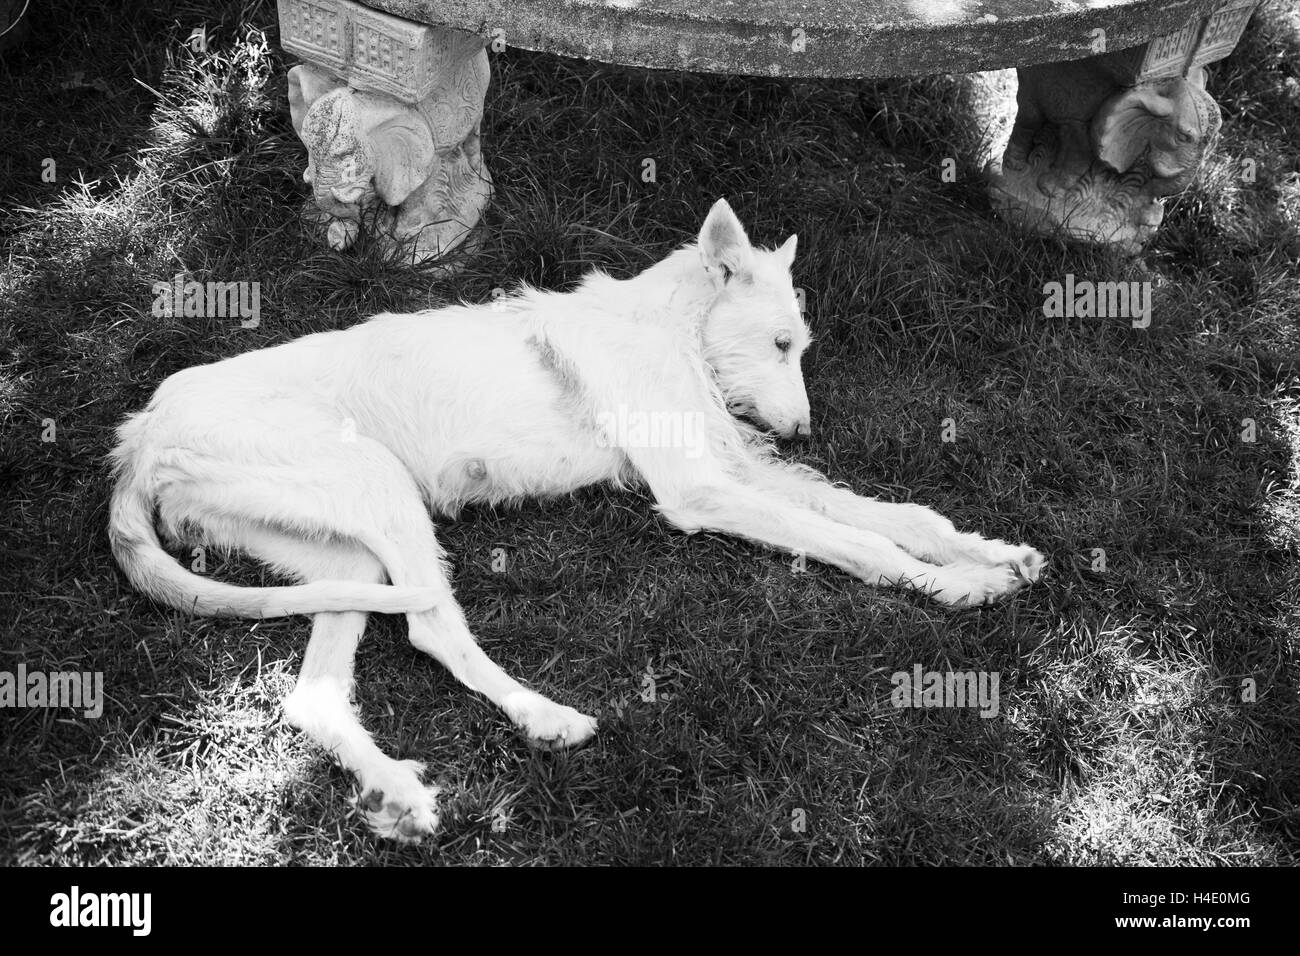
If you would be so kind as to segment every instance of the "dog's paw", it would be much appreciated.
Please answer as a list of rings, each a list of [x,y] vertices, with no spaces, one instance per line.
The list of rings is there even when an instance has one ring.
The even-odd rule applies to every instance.
[[[1006,559],[1013,569],[1025,579],[1026,583],[1034,583],[1038,581],[1046,567],[1047,562],[1045,556],[1035,549],[1027,545],[1006,545],[1006,550],[1010,552]]]
[[[578,746],[590,739],[596,733],[597,721],[593,718],[582,714],[573,708],[558,704],[541,695],[531,691],[520,691],[509,695],[503,703],[503,709],[524,735],[530,745],[540,749],[555,750]]]
[[[1039,551],[1027,545],[1013,545],[1000,541],[984,541],[981,546],[978,553],[959,558],[954,563],[976,563],[996,566],[1007,565],[1016,570],[1027,583],[1033,583],[1037,581],[1046,565],[1046,559]]]
[[[437,789],[425,786],[420,780],[425,766],[416,760],[390,761],[387,765],[367,772],[361,782],[361,794],[357,801],[372,831],[379,836],[407,844],[419,844],[424,836],[433,834],[438,826]]]
[[[941,565],[954,564],[980,564],[992,566],[1010,565],[1018,569],[1027,582],[1032,583],[1038,580],[1046,563],[1044,556],[1035,549],[1027,545],[1015,545],[994,539],[985,539],[971,535],[965,536],[960,546],[942,556],[935,562]]]
[[[951,564],[937,568],[929,574],[926,589],[934,599],[949,606],[958,607],[977,606],[992,603],[1021,589],[1029,583],[1029,579],[1016,568],[1008,564],[993,566],[978,564]]]

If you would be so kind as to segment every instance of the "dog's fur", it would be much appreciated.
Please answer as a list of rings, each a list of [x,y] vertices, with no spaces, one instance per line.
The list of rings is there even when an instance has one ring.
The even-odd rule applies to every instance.
[[[662,516],[679,530],[725,532],[834,565],[870,584],[910,586],[951,605],[980,604],[1005,596],[1038,577],[1044,560],[1034,549],[957,532],[948,520],[920,505],[881,503],[833,485],[812,469],[779,461],[764,430],[785,437],[810,433],[810,414],[799,359],[810,341],[790,278],[796,237],[775,250],[754,249],[730,207],[721,199],[707,215],[698,240],[628,281],[593,273],[569,294],[525,289],[493,304],[378,317],[349,329],[318,334],[175,374],[120,428],[109,532],[114,553],[135,587],[162,603],[203,614],[266,617],[305,612],[316,615],[299,682],[284,704],[286,716],[356,774],[369,821],[377,833],[413,841],[437,827],[436,795],[421,783],[419,763],[390,759],[363,729],[350,702],[355,651],[370,611],[407,614],[410,640],[500,707],[535,746],[581,745],[597,730],[595,720],[519,685],[479,650],[455,597],[428,510],[452,516],[467,502],[495,504],[569,492],[598,481],[645,487]],[[306,583],[288,587],[240,588],[188,573],[161,548],[154,522],[172,539],[243,551]],[[655,440],[609,424],[638,416],[690,423],[698,442]]]

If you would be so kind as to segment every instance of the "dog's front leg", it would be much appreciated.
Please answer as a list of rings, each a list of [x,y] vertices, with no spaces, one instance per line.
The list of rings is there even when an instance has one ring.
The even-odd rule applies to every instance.
[[[950,520],[928,507],[913,503],[890,503],[858,495],[848,489],[834,485],[810,468],[778,461],[754,460],[748,478],[755,485],[789,502],[809,508],[836,522],[882,535],[916,558],[939,564],[961,564],[1010,565],[1029,582],[1037,581],[1045,564],[1044,555],[1028,545],[1013,545],[999,539],[988,539],[978,534],[958,531]]]
[[[737,482],[695,486],[660,502],[660,512],[676,526],[688,532],[711,530],[732,534],[834,565],[872,585],[895,585],[921,590],[948,605],[972,605],[988,603],[1016,591],[1027,582],[1012,567],[966,564],[938,566],[914,558],[883,535],[845,524],[767,492]]]

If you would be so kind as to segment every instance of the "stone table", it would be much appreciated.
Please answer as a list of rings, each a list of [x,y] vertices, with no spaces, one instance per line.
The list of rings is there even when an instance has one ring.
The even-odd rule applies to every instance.
[[[471,232],[491,194],[491,181],[480,152],[479,127],[489,72],[486,48],[511,46],[640,67],[777,77],[885,77],[1017,68],[1018,114],[1003,158],[986,169],[992,203],[1001,214],[1031,230],[1138,252],[1154,233],[1163,215],[1162,198],[1187,188],[1222,123],[1217,105],[1204,89],[1204,66],[1232,52],[1257,0],[719,0],[367,0],[278,0],[283,46],[306,62],[289,72],[293,125],[306,145],[314,203],[311,215],[335,248],[346,248],[366,221],[394,240],[409,242],[416,259],[436,258],[458,245]]]

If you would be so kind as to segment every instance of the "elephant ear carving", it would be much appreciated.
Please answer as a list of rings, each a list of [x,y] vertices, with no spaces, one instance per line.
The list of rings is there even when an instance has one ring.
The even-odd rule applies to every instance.
[[[288,92],[292,125],[295,132],[302,138],[304,123],[308,112],[321,96],[340,85],[339,81],[310,67],[300,65],[292,68],[288,75]]]
[[[414,108],[390,99],[364,94],[357,94],[365,118],[375,161],[375,188],[381,199],[390,206],[400,205],[414,190],[429,178],[436,162],[435,142],[429,124]]]
[[[1098,159],[1116,171],[1122,173],[1128,171],[1144,153],[1174,116],[1176,103],[1161,86],[1141,86],[1119,92],[1101,105],[1093,121],[1092,134]]]

